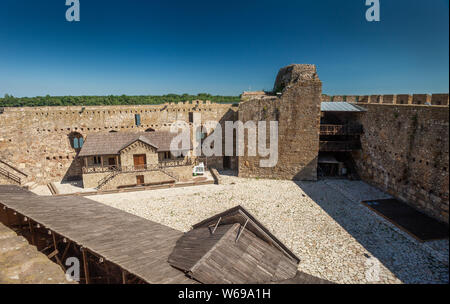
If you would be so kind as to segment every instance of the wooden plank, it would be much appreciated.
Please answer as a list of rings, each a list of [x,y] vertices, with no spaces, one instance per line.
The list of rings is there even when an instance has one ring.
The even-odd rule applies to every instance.
[[[167,259],[174,247],[178,239],[183,233],[171,228],[139,217],[123,211],[95,202],[84,197],[66,196],[50,197],[38,196],[26,191],[14,187],[6,188],[0,185],[0,203],[11,208],[15,212],[28,217],[30,223],[35,223],[68,240],[69,244],[65,247],[62,257],[66,257],[69,247],[73,243],[83,247],[83,259],[86,274],[86,281],[90,282],[88,263],[86,255],[87,250],[124,269],[129,273],[136,276],[149,283],[161,283],[167,281],[174,283],[194,283],[196,282],[186,277],[183,272],[174,268],[167,263]],[[54,243],[59,240],[55,239]]]

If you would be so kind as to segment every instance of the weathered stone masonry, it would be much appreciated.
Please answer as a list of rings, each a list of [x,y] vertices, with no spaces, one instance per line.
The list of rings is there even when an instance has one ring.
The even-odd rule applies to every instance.
[[[227,159],[232,168],[238,166],[239,176],[305,180],[315,180],[317,176],[317,160],[319,145],[320,101],[342,101],[355,102],[369,110],[360,117],[365,133],[361,136],[362,150],[354,155],[359,173],[363,180],[375,185],[424,212],[448,224],[449,192],[448,170],[449,164],[449,119],[449,94],[422,94],[347,96],[332,96],[322,95],[322,87],[313,65],[292,65],[280,70],[273,90],[280,94],[268,94],[264,92],[246,94],[238,107],[199,101],[187,103],[140,106],[56,107],[24,108],[5,108],[0,116],[0,158],[29,175],[27,179],[42,184],[63,179],[81,178],[81,164],[77,157],[77,151],[71,145],[70,136],[86,136],[95,132],[165,130],[178,119],[192,124],[195,112],[201,114],[201,122],[219,121],[224,131],[225,120],[258,121],[279,121],[279,153],[278,164],[273,168],[259,168],[259,157],[246,156]],[[209,164],[220,168],[224,160],[220,157],[212,157]],[[0,183],[11,182],[0,175]],[[136,125],[136,115],[140,115],[140,124]]]
[[[0,114],[0,158],[28,174],[29,180],[43,184],[64,179],[80,178],[82,164],[76,156],[78,152],[71,145],[70,136],[77,134],[85,137],[89,134],[98,132],[125,131],[165,130],[169,129],[171,124],[177,120],[188,122],[192,120],[192,113],[200,113],[202,122],[210,120],[218,121],[228,113],[236,111],[230,104],[214,104],[202,101],[193,101],[184,103],[140,106],[50,107],[28,108],[5,108],[3,114]],[[136,125],[136,115],[140,115],[140,126]]]
[[[301,180],[317,180],[317,160],[319,148],[320,100],[322,92],[322,85],[317,75],[315,65],[291,65],[280,70],[275,82],[274,91],[279,91],[278,95],[252,99],[241,103],[239,109],[239,120],[244,123],[248,121],[267,121],[268,126],[270,121],[278,121],[278,161],[275,167],[263,168],[259,166],[260,156],[248,156],[246,151],[246,155],[239,158],[239,176],[246,177],[258,177]],[[248,140],[247,136],[244,141],[246,148]],[[267,143],[269,138],[268,131],[266,137]]]
[[[449,216],[449,116],[448,106],[394,105],[370,104],[359,104],[369,110],[360,118],[365,131],[361,138],[362,146],[362,151],[355,156],[360,175],[362,179],[375,185],[416,208],[448,224]]]

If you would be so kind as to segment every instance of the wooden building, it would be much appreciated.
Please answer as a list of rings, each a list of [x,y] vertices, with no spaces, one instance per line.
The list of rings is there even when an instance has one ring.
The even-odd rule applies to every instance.
[[[172,266],[181,270],[190,277],[202,283],[209,284],[246,284],[271,283],[289,280],[294,281],[299,277],[297,270],[300,259],[293,253],[266,228],[247,211],[242,206],[238,206],[207,219],[193,226],[193,229],[183,235],[177,242],[168,260]],[[316,277],[314,282],[321,282]]]

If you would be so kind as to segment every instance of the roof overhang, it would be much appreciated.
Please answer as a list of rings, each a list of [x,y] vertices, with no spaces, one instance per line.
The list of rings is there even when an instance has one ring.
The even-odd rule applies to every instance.
[[[347,102],[322,102],[321,105],[321,111],[324,112],[365,112],[368,110],[356,104],[355,104]]]

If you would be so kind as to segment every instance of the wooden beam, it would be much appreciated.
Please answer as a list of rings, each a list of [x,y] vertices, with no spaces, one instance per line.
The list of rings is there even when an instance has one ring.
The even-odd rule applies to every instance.
[[[66,246],[66,247],[64,251],[61,259],[63,260],[61,261],[64,261],[68,251],[72,243],[73,242],[69,241]]]
[[[32,245],[36,246],[37,247],[36,239],[35,234],[34,228],[31,220],[29,220],[29,227],[31,235],[31,239]]]
[[[125,270],[123,268],[122,270],[122,284],[127,284],[127,274]]]
[[[236,240],[237,243],[239,239],[243,231],[244,231],[247,224],[249,220],[250,219],[247,219],[242,229],[240,230]]]
[[[212,232],[212,234],[214,234],[222,218],[223,217],[220,217],[214,228]]]
[[[88,284],[90,283],[89,272],[88,262],[86,250],[87,249],[83,248],[81,249],[83,260],[84,271],[85,277],[85,283]]]
[[[108,262],[104,262],[106,263],[103,263],[104,267],[104,269],[106,273],[107,284],[110,284],[110,280],[111,274],[109,268]]]

